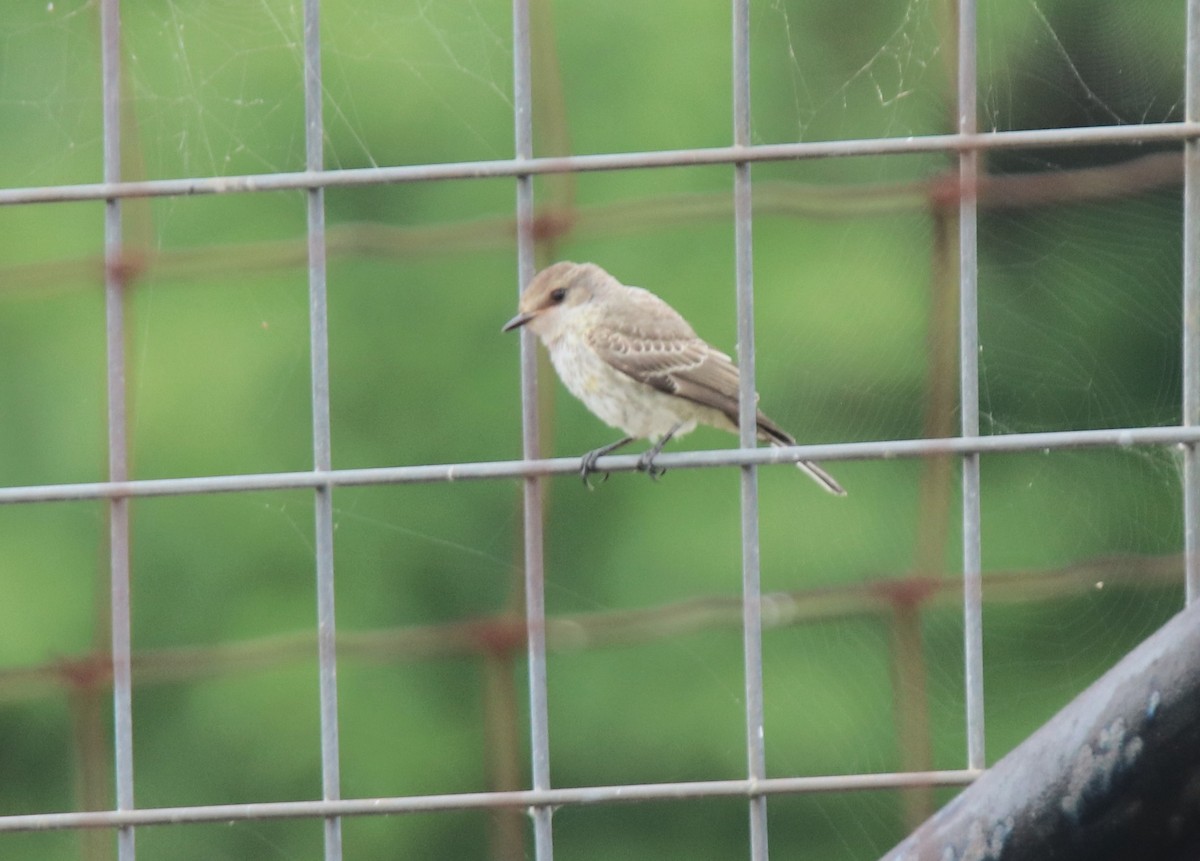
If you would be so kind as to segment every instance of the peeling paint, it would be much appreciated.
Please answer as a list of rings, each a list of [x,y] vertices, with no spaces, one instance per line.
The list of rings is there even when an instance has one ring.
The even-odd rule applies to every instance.
[[[1150,696],[1146,708],[1145,715],[1147,722],[1153,721],[1161,704],[1162,697],[1160,691],[1154,690]]]
[[[967,841],[961,852],[954,847],[948,846],[944,848],[939,861],[998,861],[1002,856],[1008,840],[1014,831],[1015,823],[1011,816],[989,825],[982,821],[973,822],[968,830]]]
[[[1145,744],[1139,735],[1130,735],[1124,718],[1118,718],[1100,731],[1098,739],[1079,750],[1068,778],[1066,792],[1060,802],[1061,810],[1073,819],[1078,819],[1091,799],[1109,792],[1114,778],[1122,771],[1135,763]]]

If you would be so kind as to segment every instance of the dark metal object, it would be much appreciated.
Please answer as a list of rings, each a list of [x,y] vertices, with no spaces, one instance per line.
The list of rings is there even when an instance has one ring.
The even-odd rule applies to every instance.
[[[1029,859],[1184,861],[1200,857],[1200,605],[1194,603],[1130,653],[1123,660],[884,857],[884,861],[1013,861]]]

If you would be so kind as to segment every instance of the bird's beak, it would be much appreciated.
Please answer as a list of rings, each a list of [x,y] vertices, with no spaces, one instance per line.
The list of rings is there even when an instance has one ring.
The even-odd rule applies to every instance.
[[[530,322],[536,315],[532,312],[521,312],[505,324],[501,330],[504,333],[514,330],[523,326]]]

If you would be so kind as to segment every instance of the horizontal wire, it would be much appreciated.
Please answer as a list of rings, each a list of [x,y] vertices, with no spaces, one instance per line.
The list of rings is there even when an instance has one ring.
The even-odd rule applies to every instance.
[[[0,487],[0,505],[6,504],[274,490],[428,483],[580,474],[580,457],[424,465],[150,479],[121,482],[100,482]],[[664,468],[707,468],[725,466],[789,464],[801,460],[847,461],[903,459],[943,454],[1045,452],[1064,449],[1200,444],[1200,427],[1163,426],[1120,429],[1103,429],[942,438],[818,444],[766,448],[706,450],[660,454],[654,463]],[[602,472],[622,472],[638,470],[639,455],[600,457],[595,466]]]
[[[285,172],[224,177],[201,177],[0,189],[0,205],[270,191],[361,186],[435,180],[510,177],[528,175],[791,160],[817,158],[1007,149],[1035,147],[1174,142],[1200,138],[1200,121],[1135,125],[1031,130],[755,145],[522,159],[512,159],[319,171]]]
[[[319,801],[321,800],[152,808],[123,811],[87,811],[0,816],[0,832],[34,831],[256,820],[397,814],[613,803],[747,797],[776,794],[899,789],[912,787],[967,786],[983,773],[975,770],[947,770],[941,771],[726,780],[565,788]]]

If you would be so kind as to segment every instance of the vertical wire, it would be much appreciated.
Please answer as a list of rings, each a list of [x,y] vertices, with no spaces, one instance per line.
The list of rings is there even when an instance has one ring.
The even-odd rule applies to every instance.
[[[963,512],[964,648],[968,768],[981,769],[985,766],[982,616],[981,512],[980,503],[980,460],[978,452],[963,456]],[[960,366],[961,428],[964,438],[979,435],[979,375],[977,188],[979,156],[975,149],[960,153]],[[959,134],[974,134],[977,130],[977,42],[975,0],[959,0],[957,97]]]
[[[129,498],[114,497],[109,502],[111,601],[111,637],[113,681],[116,808],[121,811],[134,809],[130,581]],[[122,224],[120,200],[108,199],[105,205],[105,270],[109,480],[128,481],[124,297],[125,277],[120,261],[122,251]],[[107,184],[121,181],[120,0],[103,0],[100,7],[101,27],[103,140],[103,174]],[[117,830],[118,856],[121,861],[132,861],[135,857],[135,834],[132,825]]]
[[[544,582],[544,512],[541,479],[530,476],[525,478],[523,502],[526,618],[530,711],[531,755],[531,780],[533,790],[550,789],[550,766],[546,661]],[[530,12],[528,0],[513,0],[514,106],[515,157],[519,160],[533,158]],[[521,346],[522,452],[525,460],[540,457],[536,342],[531,332],[522,328]],[[519,285],[523,287],[534,275],[533,196],[533,177],[527,173],[517,176],[517,244]],[[553,861],[552,808],[544,805],[532,808],[536,861]]]
[[[1183,286],[1183,360],[1182,424],[1189,427],[1200,425],[1200,141],[1193,137],[1184,141]],[[1188,605],[1200,598],[1200,461],[1195,443],[1184,445],[1184,492],[1185,594]],[[1200,122],[1200,0],[1189,0],[1187,7],[1186,36],[1185,122]]]
[[[741,505],[744,669],[748,779],[752,782],[766,778],[764,716],[758,484],[755,465],[741,466]],[[735,257],[738,324],[738,358],[741,376],[739,399],[740,446],[747,449],[757,446],[753,285],[752,196],[750,163],[737,161],[734,166],[734,203]],[[751,144],[749,0],[734,0],[732,29],[734,146],[743,147]],[[767,804],[765,795],[752,795],[749,802],[751,861],[766,861],[768,856]]]
[[[336,621],[335,608],[332,486],[317,486],[314,497],[321,754],[323,800],[340,799],[340,769],[336,659]],[[307,189],[307,234],[314,469],[322,473],[332,468],[330,413],[325,214],[323,187]],[[320,0],[304,0],[306,170],[319,172],[323,167],[323,115],[320,52]],[[325,861],[339,861],[342,857],[341,820],[333,815],[324,820]]]

